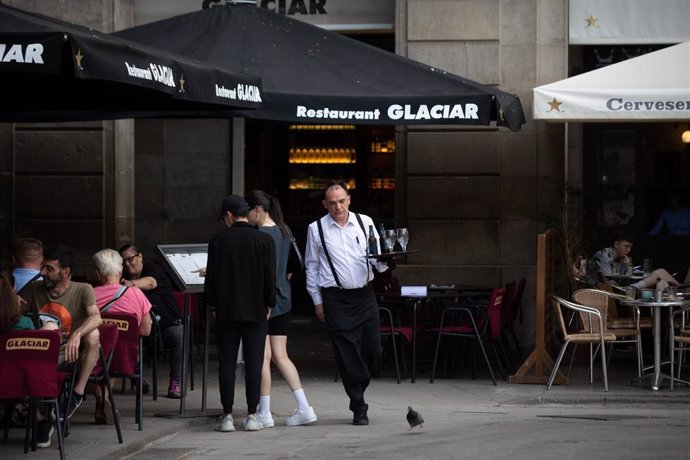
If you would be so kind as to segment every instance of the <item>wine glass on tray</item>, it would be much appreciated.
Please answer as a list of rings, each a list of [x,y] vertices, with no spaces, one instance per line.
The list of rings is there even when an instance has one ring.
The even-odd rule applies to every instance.
[[[396,230],[397,240],[398,242],[401,246],[403,252],[405,252],[409,240],[409,236],[408,229],[406,228],[399,228],[397,229]]]
[[[384,239],[388,248],[389,252],[394,252],[394,248],[396,241],[397,237],[395,229],[388,229],[384,231]]]

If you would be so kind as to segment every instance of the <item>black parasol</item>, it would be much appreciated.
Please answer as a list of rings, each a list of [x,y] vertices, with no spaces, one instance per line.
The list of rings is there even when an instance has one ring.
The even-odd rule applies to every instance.
[[[188,110],[206,110],[220,107],[250,109],[260,106],[261,84],[258,77],[216,68],[190,58],[130,41],[94,30],[15,8],[0,3],[0,83],[3,93],[0,115],[1,121],[70,121],[164,116]]]
[[[255,111],[232,111],[235,115],[253,118],[293,122],[320,123],[391,124],[457,124],[488,125],[493,121],[517,131],[525,121],[521,103],[517,97],[426,65],[299,21],[288,18],[250,4],[227,4],[120,31],[114,35],[193,57],[218,67],[260,76],[263,84],[263,105]]]

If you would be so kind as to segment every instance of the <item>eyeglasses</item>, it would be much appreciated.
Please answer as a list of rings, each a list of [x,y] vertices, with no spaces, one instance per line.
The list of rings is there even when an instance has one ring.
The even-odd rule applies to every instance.
[[[123,259],[124,263],[127,264],[133,264],[135,258],[141,256],[141,253],[138,253]]]

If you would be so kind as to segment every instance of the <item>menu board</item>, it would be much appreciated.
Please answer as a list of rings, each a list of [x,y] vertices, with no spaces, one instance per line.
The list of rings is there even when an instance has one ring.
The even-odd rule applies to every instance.
[[[208,245],[204,243],[202,244],[189,244],[157,245],[158,248],[169,267],[175,281],[181,291],[190,292],[203,292],[204,277],[200,275],[199,270],[205,268],[207,264],[207,257]]]

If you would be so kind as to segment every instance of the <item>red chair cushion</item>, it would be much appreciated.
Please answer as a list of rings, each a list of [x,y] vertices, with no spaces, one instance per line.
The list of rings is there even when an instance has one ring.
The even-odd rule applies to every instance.
[[[412,327],[394,327],[395,333],[402,335],[406,341],[411,343],[412,339]],[[380,331],[385,334],[390,334],[392,329],[388,326],[381,326]]]
[[[2,379],[0,386],[0,399],[9,399],[31,397],[37,397],[54,398],[58,396],[59,390],[57,375],[57,367],[60,339],[58,331],[38,331],[25,330],[21,331],[11,331],[0,335],[0,375]]]
[[[136,375],[139,358],[139,329],[136,316],[119,313],[102,313],[101,316],[103,320],[104,324],[114,324],[118,330],[118,338],[115,347],[109,370],[111,374],[130,375]]]

